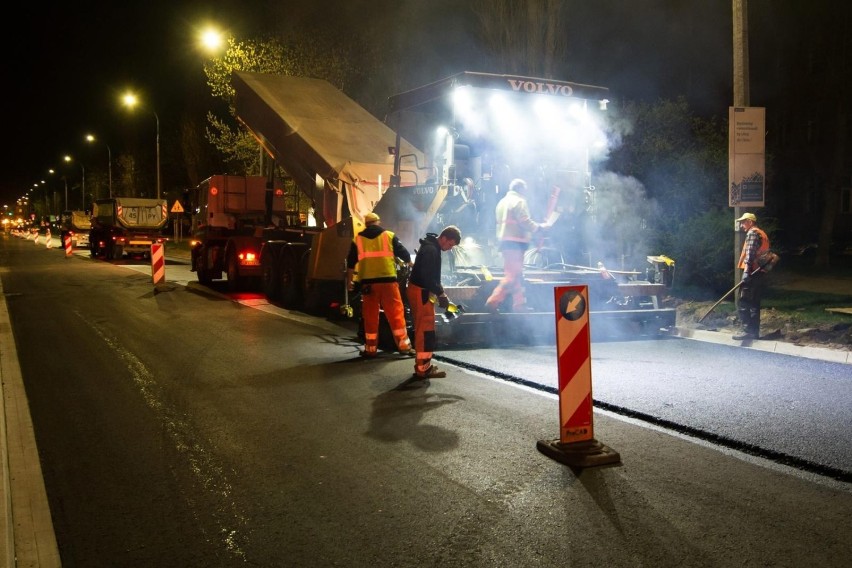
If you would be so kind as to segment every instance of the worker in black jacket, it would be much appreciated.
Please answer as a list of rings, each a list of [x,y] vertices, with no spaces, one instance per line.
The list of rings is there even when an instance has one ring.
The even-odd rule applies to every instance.
[[[441,254],[459,244],[461,240],[460,230],[456,226],[450,225],[443,229],[439,236],[429,232],[421,241],[409,279],[407,295],[414,325],[415,365],[415,377],[421,379],[446,377],[446,373],[437,369],[431,362],[436,342],[435,331],[435,301],[443,308],[447,308],[451,303],[441,283]]]

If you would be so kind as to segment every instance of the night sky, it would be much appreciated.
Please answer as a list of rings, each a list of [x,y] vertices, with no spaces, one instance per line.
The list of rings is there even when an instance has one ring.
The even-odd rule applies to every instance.
[[[206,20],[227,24],[237,37],[253,37],[281,18],[297,21],[347,21],[346,29],[357,34],[364,19],[380,23],[382,29],[403,39],[410,51],[398,55],[415,65],[422,85],[463,70],[486,71],[476,49],[476,23],[464,9],[470,0],[399,0],[340,0],[308,3],[249,1],[185,2],[129,0],[125,2],[88,1],[52,4],[31,3],[20,7],[21,15],[8,21],[3,41],[3,105],[8,132],[0,170],[0,203],[10,204],[46,175],[48,167],[63,168],[70,179],[80,174],[79,167],[60,162],[64,153],[78,157],[88,167],[104,168],[108,152],[103,144],[86,145],[82,137],[89,131],[110,146],[113,157],[137,145],[154,147],[155,121],[151,112],[139,111],[131,115],[117,103],[119,95],[127,86],[137,89],[161,120],[161,140],[174,134],[175,117],[189,92],[204,84],[201,55],[194,46],[196,29]],[[614,100],[687,97],[699,112],[715,112],[724,117],[731,102],[731,0],[599,0],[569,2],[569,73],[561,79],[610,87]],[[752,13],[772,5],[772,0],[751,0]],[[761,26],[752,16],[751,27]]]

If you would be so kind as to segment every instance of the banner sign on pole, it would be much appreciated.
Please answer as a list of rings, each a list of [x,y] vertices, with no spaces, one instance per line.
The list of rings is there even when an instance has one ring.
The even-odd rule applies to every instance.
[[[763,207],[765,200],[765,107],[729,107],[729,207]]]

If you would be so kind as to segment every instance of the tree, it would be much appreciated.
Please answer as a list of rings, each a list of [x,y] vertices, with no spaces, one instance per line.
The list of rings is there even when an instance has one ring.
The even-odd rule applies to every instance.
[[[240,41],[235,38],[229,38],[225,54],[206,63],[204,69],[212,95],[225,102],[228,117],[218,115],[212,111],[208,113],[207,138],[222,154],[230,169],[236,173],[261,172],[262,168],[257,144],[251,135],[236,124],[233,102],[235,93],[230,80],[234,71],[244,71],[321,78],[345,92],[346,88],[358,81],[362,68],[357,62],[369,60],[370,49],[365,48],[356,55],[354,43],[348,43],[337,38],[327,38],[320,32],[293,32],[287,36],[287,41],[275,37]]]
[[[655,250],[676,260],[678,278],[675,285],[705,287],[715,290],[725,287],[731,281],[730,248],[733,228],[727,204],[727,126],[714,118],[707,119],[696,116],[682,97],[676,100],[661,100],[653,104],[628,102],[621,110],[615,109],[615,122],[623,133],[622,143],[611,155],[607,165],[614,173],[637,178],[644,187],[648,204],[637,197],[633,199],[631,208],[644,213],[645,226],[643,233],[633,229],[624,242],[648,240],[647,250]],[[613,227],[636,213],[622,207],[611,218]],[[599,203],[599,211],[608,208]]]
[[[552,78],[560,72],[566,58],[567,44],[564,28],[564,22],[567,3],[562,0],[476,0],[472,6],[481,23],[481,35],[485,44],[496,56],[504,72],[517,74]]]
[[[852,169],[852,162],[849,158],[850,98],[852,83],[852,65],[849,57],[852,52],[852,8],[846,4],[827,1],[806,3],[778,3],[762,27],[767,29],[766,48],[772,64],[767,67],[768,83],[772,86],[765,99],[767,108],[773,109],[767,142],[779,157],[777,192],[785,197],[784,212],[789,231],[807,240],[818,238],[819,244],[814,265],[825,268],[829,265],[831,242],[836,230],[840,201],[840,192]],[[777,29],[799,29],[803,40],[790,44]]]

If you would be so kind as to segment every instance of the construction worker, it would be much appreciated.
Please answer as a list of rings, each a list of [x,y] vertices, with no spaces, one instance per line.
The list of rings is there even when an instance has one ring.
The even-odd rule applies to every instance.
[[[739,291],[738,316],[743,330],[731,338],[735,340],[759,339],[761,300],[764,291],[766,273],[759,261],[763,254],[770,250],[770,242],[766,233],[757,226],[757,217],[752,213],[745,213],[736,220],[741,230],[746,231],[746,237],[743,246],[738,266],[742,271],[741,283]]]
[[[364,326],[365,344],[364,350],[360,353],[362,357],[372,358],[377,356],[378,344],[380,309],[383,309],[400,354],[414,356],[416,352],[412,347],[407,332],[404,307],[397,278],[396,257],[411,267],[411,255],[393,233],[384,229],[378,225],[380,218],[377,214],[370,212],[365,217],[366,228],[354,238],[346,261],[347,271],[347,286],[350,291],[354,291],[356,270],[361,287],[360,291],[362,299],[362,317]]]
[[[548,223],[538,224],[530,216],[526,199],[527,183],[521,179],[513,179],[509,186],[509,190],[496,206],[496,234],[503,259],[504,277],[486,301],[486,308],[495,313],[506,299],[508,295],[512,295],[512,307],[515,312],[524,310],[526,303],[523,286],[523,271],[524,253],[528,249],[533,233],[550,228]]]
[[[441,253],[448,251],[461,242],[461,231],[455,226],[451,225],[444,228],[440,234],[428,233],[420,241],[420,246],[409,279],[407,290],[407,296],[412,315],[415,333],[415,355],[414,376],[419,379],[442,378],[447,375],[431,363],[436,342],[435,331],[435,300],[444,310],[450,306],[450,301],[441,283]]]

